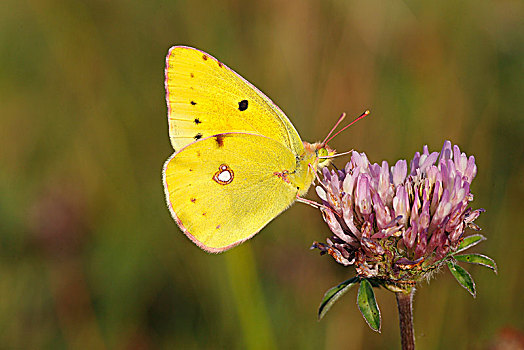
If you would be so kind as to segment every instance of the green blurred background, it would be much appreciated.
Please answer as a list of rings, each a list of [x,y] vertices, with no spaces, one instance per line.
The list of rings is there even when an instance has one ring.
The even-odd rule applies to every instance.
[[[475,300],[445,272],[421,285],[415,297],[415,327],[419,349],[487,349],[509,338],[522,338],[524,306],[522,294],[524,166],[524,1],[293,1],[127,1],[3,0],[0,4],[0,349],[399,349],[398,324],[394,294],[376,291],[382,314],[382,334],[370,330],[357,310],[355,290],[349,293],[318,323],[315,312],[326,289],[353,275],[352,268],[344,268],[308,249],[314,240],[322,241],[330,234],[318,211],[300,203],[282,214],[251,241],[222,255],[210,255],[198,249],[178,230],[166,207],[161,180],[161,167],[172,151],[168,136],[164,84],[164,60],[170,45],[181,44],[197,47],[219,58],[270,96],[288,115],[306,141],[322,140],[341,112],[356,116],[369,107],[373,114],[331,142],[340,151],[354,149],[366,152],[372,162],[409,158],[425,144],[438,152],[446,138],[459,145],[463,151],[476,156],[479,172],[472,188],[476,196],[473,206],[488,210],[477,220],[488,240],[474,249],[495,258],[499,266],[498,276],[479,266],[466,266],[477,282],[478,295]]]

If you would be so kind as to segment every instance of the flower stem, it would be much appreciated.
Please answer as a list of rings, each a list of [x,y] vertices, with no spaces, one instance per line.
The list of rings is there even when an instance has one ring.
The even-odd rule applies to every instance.
[[[396,296],[398,308],[399,316],[400,329],[402,349],[405,350],[415,350],[415,343],[413,323],[413,313],[412,304],[415,288],[412,288],[408,293],[400,292],[395,292]]]

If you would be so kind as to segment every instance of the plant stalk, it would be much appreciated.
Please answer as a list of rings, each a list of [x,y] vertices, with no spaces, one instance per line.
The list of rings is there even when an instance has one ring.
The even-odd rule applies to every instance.
[[[413,310],[412,306],[415,289],[416,288],[412,288],[408,293],[400,292],[395,292],[396,296],[399,315],[400,332],[401,338],[402,350],[415,350],[415,343],[413,323]]]

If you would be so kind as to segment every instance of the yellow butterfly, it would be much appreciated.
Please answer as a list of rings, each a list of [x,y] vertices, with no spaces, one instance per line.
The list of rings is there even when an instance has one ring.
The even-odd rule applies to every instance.
[[[268,223],[298,199],[304,201],[300,196],[306,194],[314,179],[318,169],[329,164],[329,159],[336,153],[323,142],[311,144],[303,141],[285,114],[264,94],[235,72],[207,53],[190,47],[173,46],[166,57],[165,82],[170,141],[176,152],[164,163],[163,180],[168,206],[173,217],[181,229],[193,242],[206,251],[218,253],[231,248],[252,237]]]

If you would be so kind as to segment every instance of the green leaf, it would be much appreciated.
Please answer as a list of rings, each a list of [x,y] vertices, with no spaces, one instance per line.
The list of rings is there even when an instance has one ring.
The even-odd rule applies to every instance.
[[[470,274],[464,269],[458,265],[451,262],[447,263],[449,269],[452,274],[461,285],[475,298],[476,296],[475,284]]]
[[[458,261],[476,264],[480,265],[485,266],[491,269],[496,273],[497,273],[497,266],[494,260],[484,255],[478,254],[465,254],[461,255],[455,255],[454,258]]]
[[[464,238],[455,252],[456,253],[458,253],[468,249],[483,241],[487,239],[483,236],[479,234],[475,234]]]
[[[360,287],[358,292],[357,301],[358,307],[370,328],[380,333],[381,319],[380,311],[377,304],[371,283],[367,279],[362,279],[360,283]]]
[[[336,301],[343,295],[360,280],[358,277],[353,277],[328,290],[324,295],[318,310],[318,320],[322,319]]]

